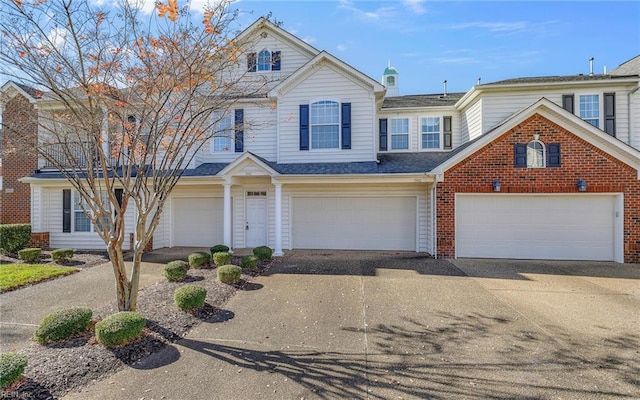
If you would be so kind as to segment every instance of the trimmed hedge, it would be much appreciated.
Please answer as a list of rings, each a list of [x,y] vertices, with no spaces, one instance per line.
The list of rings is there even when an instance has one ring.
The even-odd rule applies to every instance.
[[[67,262],[73,258],[74,254],[74,250],[70,248],[60,248],[62,249],[57,249],[52,251],[51,254],[53,261],[57,263],[62,263]]]
[[[258,265],[259,260],[257,256],[253,255],[246,255],[241,258],[241,261],[240,265],[242,268],[253,269],[257,267]]]
[[[185,285],[175,290],[174,295],[174,302],[176,306],[185,311],[187,311],[203,307],[205,302],[207,291],[204,287],[200,286],[192,285]]]
[[[185,261],[179,260],[168,262],[164,268],[164,275],[168,280],[173,282],[182,281],[186,277],[189,266]]]
[[[230,248],[227,246],[222,244],[218,244],[210,248],[210,252],[212,255],[213,257],[213,254],[221,252],[229,252]]]
[[[18,251],[27,247],[31,237],[31,226],[28,224],[6,224],[4,225],[0,225],[0,252],[14,254]]]
[[[91,323],[92,313],[92,309],[85,307],[76,307],[72,308],[60,310],[50,314],[43,319],[40,325],[37,329],[33,339],[39,343],[44,344],[61,340],[66,339],[73,335],[84,331],[88,329]]]
[[[19,379],[20,379],[27,365],[27,356],[25,355],[14,353],[0,353],[0,389],[7,387]]]
[[[261,260],[267,260],[271,259],[273,252],[273,250],[267,246],[261,246],[253,249],[253,254],[259,258]]]
[[[29,263],[33,262],[39,258],[41,254],[41,249],[39,248],[27,248],[18,251],[18,257],[22,260]]]
[[[146,325],[146,319],[138,312],[123,311],[111,315],[96,324],[95,327],[96,340],[100,343],[107,347],[112,347],[130,342],[136,339],[141,335],[143,330]]]
[[[201,268],[203,265],[209,263],[211,260],[211,254],[210,254],[206,252],[194,252],[196,253],[191,253],[188,257],[190,267],[197,269]]]
[[[224,265],[217,268],[217,276],[219,281],[223,283],[229,284],[233,284],[237,283],[240,279],[242,273],[242,269],[238,266],[234,265]]]
[[[213,254],[213,256],[214,264],[218,267],[224,265],[226,265],[230,263],[232,259],[232,255],[230,253],[226,252],[218,252]]]

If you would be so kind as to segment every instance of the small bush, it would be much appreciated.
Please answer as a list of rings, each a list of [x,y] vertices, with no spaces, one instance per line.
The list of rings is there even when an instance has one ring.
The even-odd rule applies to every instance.
[[[272,257],[273,251],[272,249],[267,246],[261,246],[253,249],[253,254],[259,258],[261,260],[268,260]]]
[[[253,255],[246,255],[241,258],[241,261],[240,265],[242,268],[253,269],[257,267],[258,265],[259,260],[257,256]]]
[[[240,279],[242,273],[242,269],[238,266],[234,265],[224,265],[217,268],[217,276],[219,281],[223,283],[229,284],[233,284],[237,283]]]
[[[213,254],[213,257],[214,263],[217,267],[228,264],[230,263],[232,259],[232,255],[230,253],[226,252],[218,252]]]
[[[0,225],[0,252],[14,254],[20,250],[26,248],[31,238],[31,226],[28,224],[6,224],[4,225]]]
[[[191,253],[188,257],[189,262],[189,266],[193,268],[198,269],[200,268],[211,261],[211,256],[209,253],[203,252],[194,252],[196,253]]]
[[[39,248],[27,248],[18,251],[18,257],[22,260],[29,263],[33,262],[38,259],[39,256],[40,258],[41,253],[41,249]]]
[[[50,314],[44,318],[35,333],[34,338],[39,343],[44,344],[61,340],[66,339],[73,335],[84,331],[88,329],[91,323],[92,313],[92,309],[85,307],[73,307],[75,308],[64,309]]]
[[[185,285],[175,290],[174,295],[174,301],[177,307],[181,309],[186,311],[195,309],[203,307],[205,302],[207,291],[204,287],[193,285]]]
[[[227,246],[222,244],[218,244],[210,248],[210,251],[213,257],[213,254],[221,252],[229,252],[230,248]]]
[[[74,254],[74,250],[70,248],[60,248],[62,249],[57,249],[52,251],[51,254],[53,261],[57,263],[62,263],[67,262],[73,258]]]
[[[3,389],[19,379],[22,375],[27,364],[27,356],[15,353],[0,353],[0,389]]]
[[[182,281],[186,276],[189,268],[188,264],[184,261],[180,260],[175,260],[177,261],[172,261],[168,263],[164,268],[164,275],[168,280],[173,282]]]
[[[130,342],[134,340],[140,336],[146,324],[146,319],[140,313],[127,311],[122,311],[107,317],[95,325],[96,340],[100,343],[107,347],[112,347]]]

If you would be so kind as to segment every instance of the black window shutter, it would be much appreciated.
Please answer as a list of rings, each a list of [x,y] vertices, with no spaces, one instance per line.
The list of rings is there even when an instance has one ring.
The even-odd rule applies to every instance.
[[[382,151],[387,151],[388,146],[387,143],[388,139],[387,138],[387,119],[380,119],[379,122],[379,150]]]
[[[566,110],[573,114],[574,112],[574,96],[575,95],[572,94],[568,95],[563,95],[562,98],[562,107]]]
[[[71,231],[71,189],[63,189],[63,233],[70,233]]]
[[[244,152],[244,146],[243,113],[243,109],[236,109],[235,112],[235,152]]]
[[[514,147],[514,167],[518,168],[527,167],[527,144],[515,144]]]
[[[123,195],[123,189],[119,188],[118,188],[114,190],[114,194],[118,204],[121,208],[122,205]],[[114,213],[114,217],[115,215],[117,217],[118,214],[117,209]]]
[[[604,93],[604,131],[610,135],[616,137],[615,124],[615,93]]]
[[[341,122],[342,144],[342,149],[351,149],[351,103],[342,103],[341,108],[341,114],[342,119]]]
[[[304,104],[300,106],[300,131],[299,133],[300,137],[300,141],[299,146],[300,150],[309,150],[309,105]]]
[[[452,117],[450,116],[444,116],[443,119],[443,123],[444,145],[444,149],[452,149]]]
[[[273,51],[272,54],[272,70],[275,71],[280,71],[281,67],[281,51]]]
[[[561,166],[560,143],[549,143],[547,146],[547,167],[559,167]]]
[[[257,64],[257,56],[255,52],[250,52],[252,53],[247,53],[247,68],[248,72],[256,72]]]

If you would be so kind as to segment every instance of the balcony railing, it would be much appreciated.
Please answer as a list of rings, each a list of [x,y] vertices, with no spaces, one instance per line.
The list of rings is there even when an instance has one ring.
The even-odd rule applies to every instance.
[[[43,157],[44,163],[43,168],[87,168],[87,159],[89,143],[85,142],[80,143],[50,144],[44,144],[42,150],[47,155]],[[112,166],[117,166],[117,160],[112,158],[109,161]]]

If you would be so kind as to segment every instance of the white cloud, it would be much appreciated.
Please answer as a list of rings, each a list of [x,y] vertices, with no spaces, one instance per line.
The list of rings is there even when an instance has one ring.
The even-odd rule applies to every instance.
[[[301,39],[308,44],[312,44],[316,42],[318,40],[314,37],[312,36],[308,36]]]
[[[348,48],[346,45],[342,44],[338,44],[336,48],[338,50],[336,51],[342,52],[346,51]]]
[[[63,28],[53,28],[49,33],[47,37],[48,41],[56,48],[61,48],[65,43],[67,36],[69,32]]]
[[[424,1],[422,0],[403,0],[403,2],[404,6],[412,12],[420,15],[425,13],[426,12],[426,8],[424,6]]]
[[[395,7],[380,7],[372,11],[367,11],[360,9],[356,7],[353,1],[349,0],[339,0],[338,8],[346,10],[350,12],[355,16],[362,19],[369,20],[378,20],[384,18],[393,16],[395,13]]]
[[[472,22],[450,25],[448,29],[454,29],[458,30],[467,29],[480,29],[487,30],[493,32],[510,32],[523,31],[529,29],[529,24],[524,21],[517,21],[515,22]]]

